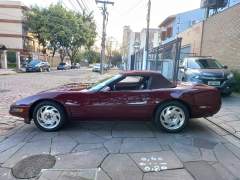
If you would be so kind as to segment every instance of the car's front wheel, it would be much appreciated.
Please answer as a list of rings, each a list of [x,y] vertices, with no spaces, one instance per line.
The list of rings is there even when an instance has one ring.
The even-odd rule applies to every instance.
[[[155,122],[157,126],[164,130],[168,132],[173,133],[179,132],[183,130],[187,124],[189,119],[189,112],[187,107],[181,103],[177,101],[171,101],[173,102],[168,102],[161,105],[158,108],[155,115]]]
[[[50,132],[59,130],[64,124],[66,120],[66,115],[64,110],[63,107],[58,104],[54,102],[48,101],[43,101],[36,105],[36,106],[33,112],[33,119],[36,126],[41,130]]]

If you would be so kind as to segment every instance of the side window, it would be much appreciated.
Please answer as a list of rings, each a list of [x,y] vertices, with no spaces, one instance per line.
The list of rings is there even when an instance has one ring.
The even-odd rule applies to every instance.
[[[122,80],[116,84],[114,89],[118,91],[129,90],[142,90],[147,89],[148,85],[148,79],[149,79],[148,77],[138,76],[128,76],[126,77]]]
[[[143,78],[144,77],[138,76],[127,76],[127,77],[120,81],[119,83],[139,83]]]
[[[189,59],[187,64],[188,68],[194,69],[198,69],[199,67],[199,66],[194,59]]]

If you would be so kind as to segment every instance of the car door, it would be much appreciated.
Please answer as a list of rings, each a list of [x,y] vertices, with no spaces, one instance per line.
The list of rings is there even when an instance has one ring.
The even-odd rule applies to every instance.
[[[139,118],[143,119],[149,117],[151,113],[152,113],[150,109],[153,108],[149,104],[150,90],[147,88],[148,84],[148,79],[147,77],[137,76],[129,76],[124,79],[120,82],[118,82],[115,86],[115,90],[113,91],[107,92],[108,94],[108,100],[110,104],[111,108],[111,112],[110,116],[114,118],[127,119],[131,118],[135,119],[135,118],[139,119]]]
[[[127,120],[144,119],[150,117],[152,112],[151,111],[152,107],[149,104],[150,98],[150,94],[149,90],[125,90],[121,91],[118,91],[110,92],[111,104],[111,112],[110,116],[114,118],[126,119]]]
[[[64,96],[65,100],[65,105],[70,109],[71,113],[73,119],[81,120],[88,119],[100,119],[109,117],[108,113],[111,113],[111,104],[108,99],[110,98],[109,94],[106,92],[83,93],[82,93],[75,92],[66,95]]]

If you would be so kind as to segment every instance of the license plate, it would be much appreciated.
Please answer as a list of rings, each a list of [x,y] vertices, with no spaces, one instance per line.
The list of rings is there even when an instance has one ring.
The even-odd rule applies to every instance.
[[[220,86],[220,81],[208,81],[208,85],[211,86]]]

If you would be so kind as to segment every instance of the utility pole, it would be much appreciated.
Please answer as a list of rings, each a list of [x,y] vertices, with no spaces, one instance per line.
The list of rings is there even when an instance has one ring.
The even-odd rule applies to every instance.
[[[147,19],[147,23],[146,38],[145,50],[146,52],[146,70],[148,70],[148,64],[149,58],[148,60],[149,56],[149,32],[150,34],[149,30],[150,22],[151,4],[151,0],[148,0],[148,8]]]
[[[114,5],[114,2],[106,1],[96,0],[96,3],[99,4],[103,4],[102,10],[103,20],[102,35],[101,50],[101,58],[100,62],[101,60],[100,71],[102,75],[103,73],[103,64],[105,60],[105,56],[106,40],[106,23],[108,14],[107,9],[107,5]]]

